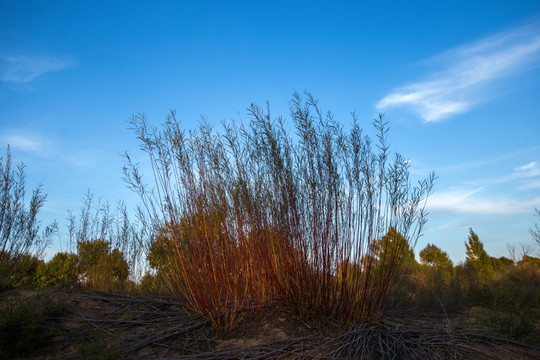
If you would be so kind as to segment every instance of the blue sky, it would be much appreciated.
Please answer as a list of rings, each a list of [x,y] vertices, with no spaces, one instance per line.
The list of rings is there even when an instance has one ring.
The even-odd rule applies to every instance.
[[[540,207],[540,3],[536,1],[384,1],[372,2],[318,1],[183,2],[179,1],[125,2],[22,1],[2,0],[0,4],[0,144],[4,150],[10,143],[14,160],[26,163],[28,187],[41,183],[49,198],[41,214],[44,223],[55,218],[64,225],[68,209],[77,210],[87,189],[106,200],[125,199],[131,207],[138,201],[122,182],[122,154],[126,150],[142,161],[134,135],[127,130],[127,121],[134,113],[145,113],[153,124],[161,123],[170,109],[175,109],[186,128],[195,128],[202,113],[211,123],[247,117],[245,109],[253,102],[263,104],[269,100],[273,114],[288,115],[288,102],[293,91],[310,90],[343,124],[350,124],[350,112],[356,110],[365,130],[372,134],[371,121],[379,112],[384,112],[391,128],[389,138],[393,149],[411,160],[412,176],[420,178],[433,169],[439,178],[428,206],[430,213],[428,227],[417,246],[417,252],[429,242],[437,244],[457,262],[465,259],[464,243],[470,226],[477,232],[491,256],[507,256],[506,243],[532,243],[528,230],[534,222],[534,207]],[[48,252],[58,251],[57,243]]]

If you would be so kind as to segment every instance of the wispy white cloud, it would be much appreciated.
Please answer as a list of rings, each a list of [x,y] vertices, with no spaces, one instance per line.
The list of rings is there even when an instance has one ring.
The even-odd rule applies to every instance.
[[[1,142],[6,144],[15,149],[40,155],[46,154],[46,141],[36,136],[25,134],[8,134],[0,137]]]
[[[76,63],[75,59],[50,56],[39,56],[17,55],[12,55],[0,54],[0,81],[8,83],[25,84],[31,82],[40,76],[46,73],[59,71],[65,69],[74,67]]]
[[[540,203],[540,197],[522,199],[510,196],[499,196],[484,193],[483,188],[479,188],[469,189],[465,188],[461,189],[450,189],[432,194],[428,200],[427,207],[430,211],[453,213],[470,214],[485,215],[527,213]]]
[[[530,162],[530,163],[520,166],[514,169],[517,172],[521,174],[525,174],[525,176],[536,176],[540,175],[540,167],[538,163],[536,162]]]
[[[531,188],[527,184],[540,180],[540,164],[534,161],[515,168],[511,172],[494,177],[478,179],[473,181],[469,181],[468,184],[473,185],[477,185],[482,186],[499,184],[511,182],[516,182],[516,188],[518,185],[522,188]]]
[[[443,224],[434,229],[437,230],[465,229],[469,227],[470,227],[471,221],[470,219],[457,219],[459,220],[454,220]]]
[[[433,211],[453,213],[459,213],[480,215],[511,214],[530,212],[535,207],[540,206],[540,197],[537,192],[523,191],[540,187],[540,163],[532,161],[509,170],[505,173],[492,177],[467,181],[458,187],[435,192],[428,200],[428,208]],[[505,187],[499,187],[502,183]]]
[[[514,177],[517,179],[527,179],[540,178],[540,165],[538,162],[534,161],[527,164],[514,169]]]
[[[518,188],[521,190],[526,190],[540,188],[540,164],[537,162],[532,162],[528,164],[514,169],[516,174],[519,179],[523,179],[520,187]]]
[[[459,163],[440,165],[433,164],[427,165],[415,160],[411,161],[412,166],[411,173],[418,175],[426,175],[433,171],[435,171],[438,175],[445,174],[451,174],[480,168],[487,165],[496,164],[509,159],[532,155],[535,156],[540,150],[540,146],[534,146],[532,147],[519,149],[512,152],[494,155],[492,157],[469,161]],[[536,166],[540,167],[539,163],[535,162]],[[519,167],[513,170],[518,171]],[[502,176],[508,176],[507,174]]]
[[[72,166],[79,168],[89,168],[96,165],[101,157],[102,159],[105,155],[103,151],[99,149],[85,149],[69,150],[60,144],[50,139],[31,133],[20,131],[9,132],[5,135],[0,135],[0,144],[8,145],[14,150],[26,153],[39,158],[59,160]]]
[[[434,122],[469,111],[482,100],[480,90],[486,85],[506,76],[514,74],[525,69],[540,58],[540,25],[535,23],[524,27],[500,33],[494,36],[450,50],[426,61],[439,67],[439,70],[429,75],[427,80],[417,81],[395,90],[387,95],[376,104],[377,108],[381,109],[394,106],[406,106],[411,108],[419,114],[425,122]]]

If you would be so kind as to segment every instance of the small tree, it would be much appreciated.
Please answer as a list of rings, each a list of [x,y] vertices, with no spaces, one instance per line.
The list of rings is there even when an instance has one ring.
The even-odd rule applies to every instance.
[[[511,259],[507,258],[503,256],[498,258],[492,257],[490,255],[490,261],[492,266],[495,271],[502,268],[506,268],[510,266],[512,266],[516,263]]]
[[[99,239],[82,241],[78,245],[78,250],[79,266],[80,272],[86,285],[94,289],[107,291],[122,287],[129,274],[129,265],[125,259],[123,253],[118,249],[111,250],[109,242]]]
[[[517,265],[522,266],[528,265],[533,266],[540,267],[540,258],[528,255],[524,255],[521,260],[517,262]]]
[[[466,258],[467,262],[470,262],[481,275],[488,277],[491,275],[493,269],[491,263],[490,258],[484,248],[483,243],[479,239],[478,235],[470,227],[468,240],[465,244],[466,248]]]
[[[446,272],[450,271],[451,273],[453,266],[453,264],[449,257],[447,253],[441,250],[440,248],[433,244],[428,244],[424,249],[420,251],[419,256],[422,264],[436,268]]]
[[[36,286],[41,289],[53,287],[62,288],[67,288],[75,285],[78,279],[79,270],[78,267],[78,258],[76,254],[71,253],[59,252],[46,264],[43,264],[38,268],[36,276]]]
[[[415,261],[415,254],[408,241],[394,227],[390,227],[388,232],[380,239],[371,244],[372,255],[373,255],[379,260],[381,264],[388,264],[392,263],[399,264],[407,264]]]
[[[420,251],[419,256],[421,265],[415,275],[420,296],[419,299],[423,306],[440,309],[441,307],[445,311],[447,305],[449,305],[451,296],[449,288],[453,281],[455,272],[452,262],[447,254],[434,244],[427,244],[425,248]]]

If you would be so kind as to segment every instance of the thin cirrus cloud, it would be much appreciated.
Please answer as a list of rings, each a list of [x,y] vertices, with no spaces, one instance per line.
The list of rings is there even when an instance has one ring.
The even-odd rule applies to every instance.
[[[58,160],[68,164],[77,168],[89,168],[95,165],[104,155],[102,151],[98,149],[80,149],[76,150],[70,149],[69,151],[59,144],[35,135],[17,132],[6,135],[0,136],[0,144],[4,144],[9,145],[11,149],[28,154],[36,158]]]
[[[452,189],[432,194],[428,200],[427,207],[431,212],[470,214],[484,215],[507,214],[525,213],[529,212],[540,203],[540,198],[517,199],[513,198],[486,196],[481,194],[483,188],[477,188],[473,189]]]
[[[70,68],[76,66],[76,61],[70,58],[64,58],[52,56],[39,56],[17,55],[10,55],[0,54],[0,81],[5,83],[26,84],[31,82],[40,76],[44,74]]]
[[[540,181],[540,164],[534,161],[514,168],[512,172],[495,177],[471,181],[467,182],[465,186],[438,191],[431,195],[428,201],[427,207],[432,211],[447,213],[455,213],[480,215],[511,214],[524,213],[529,212],[540,203],[540,197],[528,196],[518,190],[537,188]],[[494,186],[502,183],[510,183],[510,188],[506,193],[494,192]]]
[[[519,189],[534,188],[538,186],[530,185],[536,183],[540,180],[540,164],[534,161],[527,164],[514,168],[511,173],[489,178],[485,178],[469,182],[469,184],[476,185],[492,185],[511,182],[515,182],[520,187],[516,187]]]
[[[30,153],[39,154],[44,154],[46,149],[46,145],[44,141],[36,137],[26,135],[16,134],[11,134],[9,135],[5,135],[1,137],[2,142],[6,144],[15,149]]]
[[[525,70],[540,59],[540,27],[538,23],[529,25],[501,33],[448,51],[426,61],[426,63],[437,65],[440,69],[427,76],[427,80],[416,81],[393,91],[380,100],[375,106],[379,109],[397,106],[409,107],[420,115],[424,122],[435,122],[472,110],[482,99],[481,90],[487,85],[508,76]]]

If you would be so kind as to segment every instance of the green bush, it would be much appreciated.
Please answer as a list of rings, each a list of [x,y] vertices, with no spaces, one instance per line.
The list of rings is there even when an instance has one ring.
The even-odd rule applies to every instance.
[[[36,287],[36,276],[38,268],[43,265],[44,262],[33,255],[29,254],[20,254],[16,256],[11,256],[8,254],[4,254],[3,259],[0,263],[0,289],[21,288],[31,289]]]
[[[536,336],[536,339],[532,333],[539,318],[539,311],[531,308],[526,308],[511,312],[492,311],[485,319],[486,324],[497,332],[504,336],[507,336],[517,340],[532,343],[539,343],[540,339]]]
[[[154,275],[149,273],[145,274],[142,278],[139,285],[139,292],[143,295],[154,295],[163,294],[167,292],[167,290],[164,285],[162,280],[160,278],[161,275],[158,273]]]
[[[523,341],[538,342],[540,339],[534,339],[534,333],[535,326],[540,316],[540,267],[527,263],[517,266],[510,266],[498,272],[496,278],[482,284],[470,294],[476,305],[487,308],[489,312],[482,320],[486,325],[499,334]]]
[[[57,253],[48,263],[40,265],[37,270],[36,279],[36,284],[39,289],[52,288],[67,288],[76,284],[79,272],[78,265],[78,258],[76,254],[68,253]]]
[[[487,308],[489,311],[479,320],[493,331],[501,335],[506,336],[522,341],[539,341],[530,338],[540,315],[539,309],[530,303],[535,300],[527,297],[523,288],[516,286],[503,285],[500,281],[494,281],[483,286],[473,292],[473,298],[477,305]]]
[[[96,290],[107,291],[123,289],[129,274],[129,265],[125,259],[124,254],[118,249],[111,249],[111,244],[107,241],[99,239],[80,241],[77,246],[80,272],[85,286]]]

